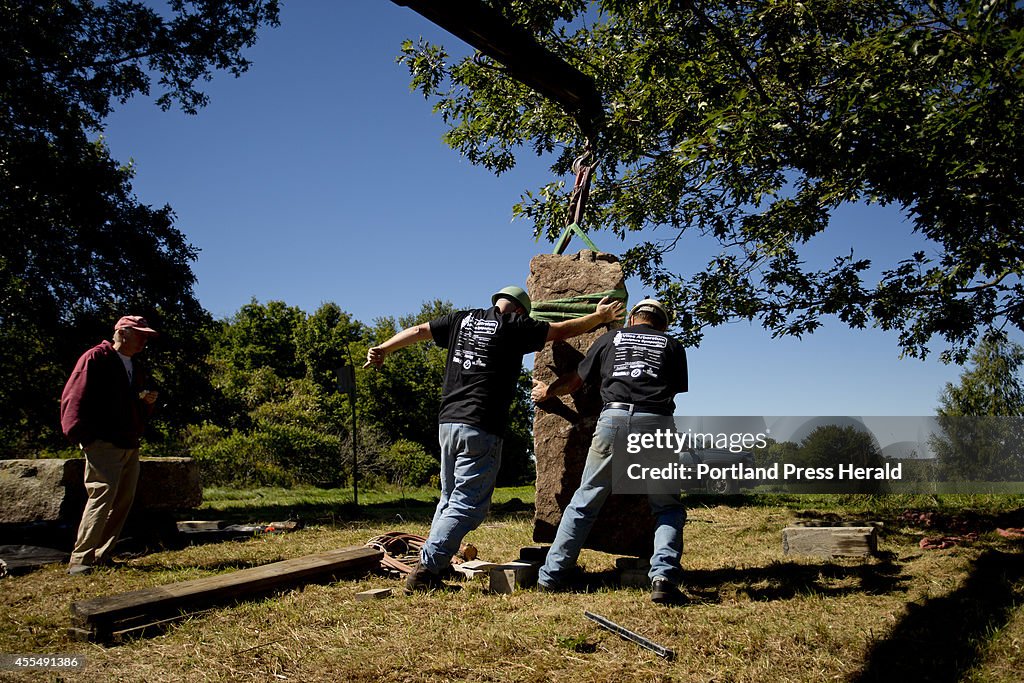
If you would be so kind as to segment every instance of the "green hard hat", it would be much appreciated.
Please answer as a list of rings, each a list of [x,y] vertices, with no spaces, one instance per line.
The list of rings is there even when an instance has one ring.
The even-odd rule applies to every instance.
[[[637,303],[630,311],[630,316],[639,312],[656,315],[662,319],[667,324],[672,321],[668,312],[660,302],[654,299],[646,298]]]
[[[512,299],[524,308],[528,315],[532,309],[532,303],[528,294],[520,287],[512,285],[513,286],[507,286],[492,295],[492,304],[496,305],[500,298],[505,298]]]

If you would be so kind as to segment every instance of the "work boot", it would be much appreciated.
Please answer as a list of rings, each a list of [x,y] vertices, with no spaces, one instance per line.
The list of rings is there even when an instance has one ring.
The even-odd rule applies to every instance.
[[[404,591],[407,595],[411,595],[415,592],[428,592],[434,590],[446,590],[448,587],[442,580],[440,576],[432,572],[421,564],[417,564],[411,573],[407,576]]]
[[[677,605],[687,603],[687,598],[674,583],[663,577],[655,577],[652,582],[651,601],[657,604],[670,605]]]

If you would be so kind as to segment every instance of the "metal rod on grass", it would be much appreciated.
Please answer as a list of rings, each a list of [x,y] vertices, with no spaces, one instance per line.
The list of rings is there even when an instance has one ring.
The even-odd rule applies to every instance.
[[[593,621],[603,628],[612,632],[643,647],[668,660],[673,660],[676,652],[655,643],[617,624],[602,616],[594,614],[588,611],[584,611],[584,616]]]

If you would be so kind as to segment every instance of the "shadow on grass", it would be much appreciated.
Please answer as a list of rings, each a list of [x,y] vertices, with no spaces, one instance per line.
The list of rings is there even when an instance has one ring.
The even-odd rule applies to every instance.
[[[787,600],[802,595],[812,594],[827,597],[838,597],[850,594],[884,594],[905,591],[909,579],[903,575],[899,565],[889,560],[875,563],[851,565],[829,563],[812,565],[789,562],[775,562],[764,567],[724,568],[712,570],[693,570],[684,572],[686,586],[693,596],[702,602],[713,603],[722,602],[723,587],[734,586],[736,592],[747,595],[753,601]]]
[[[380,503],[354,505],[350,503],[306,503],[287,505],[275,504],[238,506],[222,510],[206,509],[190,515],[190,519],[223,521],[227,524],[264,524],[289,520],[301,522],[303,526],[335,526],[364,525],[387,526],[392,531],[406,531],[409,524],[429,525],[438,502],[412,499],[401,499]],[[129,524],[117,547],[119,557],[126,555],[137,557],[164,550],[179,550],[185,547],[252,540],[261,534],[225,529],[221,532],[180,534],[169,515],[137,515],[129,520]],[[506,502],[493,505],[485,525],[532,517],[533,505],[514,498]]]
[[[832,563],[817,565],[777,562],[764,567],[738,568],[725,568],[713,570],[684,570],[684,581],[686,588],[696,601],[713,604],[723,602],[723,595],[729,585],[728,593],[745,593],[752,601],[770,601],[791,599],[801,595],[814,594],[826,597],[838,597],[850,594],[885,594],[905,591],[909,579],[902,575],[901,567],[890,561],[849,566]],[[617,570],[586,572],[577,569],[575,574],[566,582],[568,591],[579,593],[595,592],[603,588],[620,589],[620,576]]]
[[[906,680],[951,683],[962,680],[965,674],[979,662],[989,641],[1009,620],[1013,612],[1024,600],[1024,555],[988,550],[975,560],[966,579],[960,587],[947,595],[908,606],[908,612],[885,639],[875,642],[868,651],[863,672],[850,679],[853,683]]]
[[[290,520],[302,521],[306,525],[319,525],[336,526],[354,522],[376,522],[400,518],[407,521],[420,522],[430,522],[437,501],[424,501],[413,499],[400,499],[379,503],[363,504],[343,503],[253,504],[222,509],[205,509],[197,512],[195,519],[215,519],[235,523],[248,523]]]
[[[312,524],[334,526],[356,523],[386,522],[391,523],[414,522],[427,524],[431,521],[438,502],[436,498],[426,501],[409,498],[377,503],[355,505],[351,503],[257,504],[220,509],[205,509],[196,513],[195,519],[217,519],[232,523],[263,522],[290,520],[302,521],[306,525]],[[499,520],[524,513],[533,513],[533,505],[514,498],[507,502],[491,505],[490,520]]]
[[[284,558],[264,559],[250,561],[238,560],[206,562],[199,562],[184,564],[134,564],[130,561],[122,563],[115,563],[129,570],[143,573],[172,572],[184,569],[215,573],[230,571],[236,571],[265,565],[274,562],[279,561]]]

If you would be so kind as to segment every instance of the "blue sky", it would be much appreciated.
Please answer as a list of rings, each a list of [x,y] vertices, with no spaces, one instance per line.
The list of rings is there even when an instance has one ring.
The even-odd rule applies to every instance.
[[[387,0],[295,1],[283,3],[280,28],[267,30],[248,55],[254,67],[238,80],[222,73],[204,88],[212,102],[196,116],[160,111],[149,98],[135,98],[108,118],[105,139],[115,159],[135,162],[135,193],[146,204],[173,206],[177,226],[201,252],[195,267],[198,300],[217,318],[229,316],[251,300],[280,300],[312,312],[324,301],[333,301],[361,321],[416,312],[424,301],[441,297],[460,307],[485,306],[491,292],[509,283],[525,283],[530,257],[551,251],[551,244],[534,242],[530,224],[511,220],[511,207],[522,194],[554,179],[544,163],[525,155],[517,169],[498,177],[462,159],[442,143],[443,124],[420,95],[409,91],[407,70],[394,62],[403,39],[421,37],[464,51],[458,41],[411,11]],[[803,339],[774,340],[758,326],[740,322],[709,331],[701,347],[690,351],[690,393],[676,401],[681,414],[702,415],[925,415],[933,413],[941,387],[960,376],[960,368],[940,364],[935,353],[929,360],[900,359],[895,334],[849,330],[837,321],[826,321],[824,329]],[[857,253],[877,259],[902,255],[914,241],[898,213],[873,207],[850,207],[813,249],[839,254],[856,244]],[[614,253],[623,249],[609,234],[592,234],[597,246]],[[645,294],[639,282],[628,282],[633,302]]]

